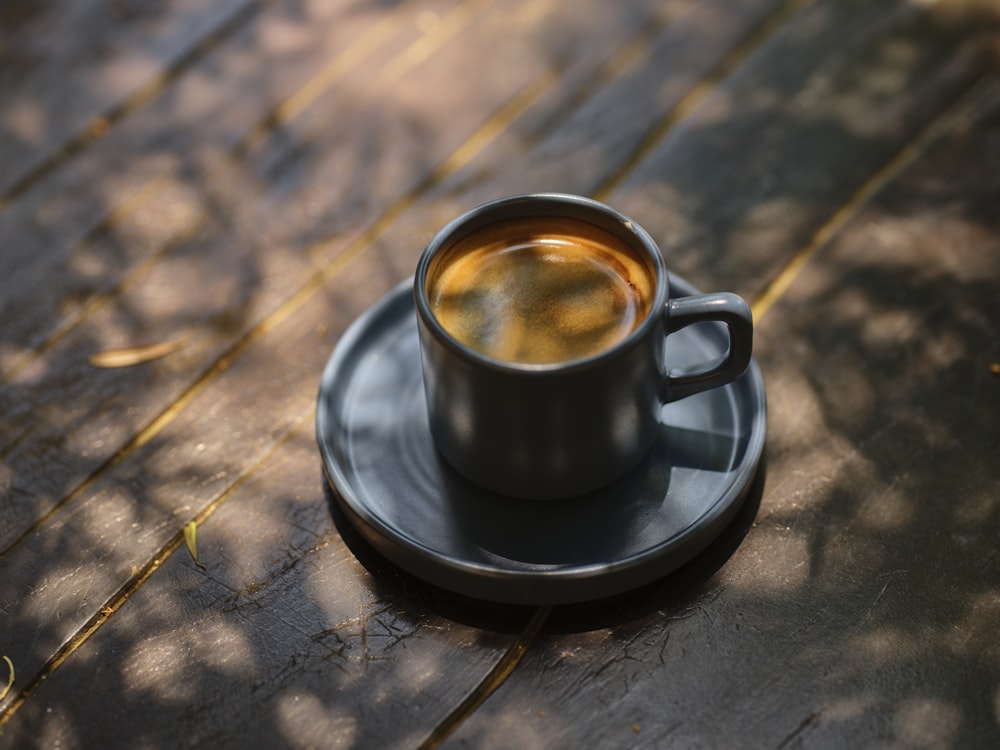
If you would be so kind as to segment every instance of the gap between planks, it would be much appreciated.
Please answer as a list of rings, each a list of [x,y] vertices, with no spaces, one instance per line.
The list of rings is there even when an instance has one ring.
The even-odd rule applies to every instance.
[[[52,673],[85,643],[170,557],[184,542],[184,531],[182,526],[165,545],[159,549],[143,567],[127,580],[71,638],[66,641],[21,690],[0,716],[0,735],[6,724],[40,684],[50,677]],[[306,424],[310,424],[313,411],[309,410],[298,418],[284,435],[279,436],[254,462],[214,499],[185,524],[192,521],[199,525],[212,516],[231,496],[237,492],[270,457],[297,435]]]
[[[468,718],[491,695],[499,688],[514,671],[527,651],[538,635],[553,610],[551,605],[538,607],[513,644],[506,651],[484,678],[442,721],[419,746],[417,750],[434,750]]]
[[[785,293],[794,281],[822,247],[826,246],[840,231],[877,194],[929,149],[931,145],[971,114],[976,105],[998,84],[991,74],[986,73],[973,81],[944,112],[939,115],[899,152],[865,181],[830,217],[813,235],[809,241],[793,255],[791,259],[776,275],[751,306],[755,324],[759,322]]]
[[[407,17],[405,10],[417,0],[410,0],[362,34],[346,49],[332,58],[328,64],[253,124],[223,155],[235,161],[245,156],[274,130],[291,122],[305,111],[338,81],[357,67],[402,27]],[[0,212],[12,200],[96,140],[106,135],[111,125],[148,103],[210,51],[233,33],[259,9],[259,3],[272,0],[257,0],[255,5],[243,7],[244,14],[237,14],[224,28],[202,41],[157,79],[112,110],[117,113],[113,118],[108,112],[94,119],[77,135],[58,148],[27,184],[13,193],[0,194]],[[149,255],[116,282],[88,299],[80,309],[63,319],[43,341],[19,357],[0,374],[3,381],[10,381],[27,366],[49,351],[86,319],[112,300],[137,277],[185,239],[196,234],[208,219],[201,219]],[[454,36],[482,6],[490,4],[494,0],[474,0],[458,7],[450,15],[392,59],[376,80],[386,83],[400,76]],[[73,244],[78,246],[103,233],[109,232],[157,196],[166,181],[161,177],[153,177],[124,204],[113,209]]]
[[[167,65],[163,71],[120,101],[89,120],[79,131],[68,138],[60,145],[54,147],[49,154],[19,177],[0,196],[0,212],[20,196],[91,144],[107,135],[111,127],[158,96],[174,81],[237,31],[262,9],[263,4],[271,0],[250,0],[245,4],[235,9],[233,13],[195,42],[193,46]]]

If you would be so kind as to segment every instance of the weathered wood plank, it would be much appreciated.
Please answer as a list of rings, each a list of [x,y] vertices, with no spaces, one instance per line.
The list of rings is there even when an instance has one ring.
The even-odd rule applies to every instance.
[[[112,490],[93,493],[100,498],[86,507],[87,519],[64,523],[60,532],[40,541],[37,550],[60,550],[73,555],[73,536],[80,527],[89,534],[85,540],[105,560],[111,560],[117,571],[91,579],[95,600],[108,590],[107,581],[120,580],[130,557],[142,560],[146,549],[156,549],[150,537],[158,534],[161,541],[179,526],[173,514],[169,521],[157,520],[156,504],[172,513],[194,498],[218,495],[233,481],[217,475],[223,470],[238,474],[265,454],[271,444],[295,423],[286,419],[302,407],[297,395],[303,382],[314,382],[319,367],[311,359],[300,371],[278,374],[254,385],[267,369],[260,369],[263,360],[273,358],[278,362],[291,362],[300,353],[308,350],[304,333],[297,340],[283,328],[272,336],[296,340],[285,348],[275,346],[271,336],[258,354],[243,353],[239,359],[248,363],[241,376],[225,382],[226,387],[201,393],[170,426],[172,431],[158,434],[146,450],[138,450],[128,460],[128,466],[116,467],[120,484],[106,483]],[[395,256],[390,249],[383,253],[373,253],[370,257],[391,262],[384,268],[367,261],[353,265],[353,271],[327,288],[329,310],[304,312],[296,324],[315,336],[313,345],[326,352],[339,323],[319,335],[314,322],[348,318],[366,305],[380,285],[387,287],[410,271],[409,259]],[[116,548],[110,537],[120,530],[127,513],[136,513],[135,498],[141,498],[144,516],[138,519],[155,532],[140,540],[140,546],[130,549],[129,540],[120,542]],[[233,432],[241,432],[241,440],[251,440],[250,448],[260,451],[245,463],[229,463],[230,456],[219,457],[219,446],[233,448]],[[250,410],[237,408],[233,403],[257,403],[270,402],[266,413],[254,418]],[[230,387],[237,395],[216,406],[215,397]],[[76,592],[62,600],[68,610],[80,604]],[[273,405],[275,389],[292,396],[278,405]],[[85,567],[80,557],[68,560],[67,570]],[[266,425],[266,416],[283,415],[282,423]],[[345,290],[357,290],[361,297],[343,296]],[[205,446],[203,459],[198,459],[197,445]],[[439,223],[428,213],[429,228]],[[192,511],[190,507],[175,514],[183,517]],[[58,576],[50,580],[50,591],[56,587]],[[416,253],[412,239],[405,247]],[[88,582],[77,578],[81,591]],[[243,438],[245,428],[253,438]],[[320,250],[334,252],[335,246]],[[161,483],[169,488],[154,488]],[[59,639],[50,639],[49,647]]]
[[[653,27],[614,57],[605,69],[579,71],[588,77],[581,90],[565,85],[573,97],[564,102],[545,101],[514,123],[490,148],[491,160],[462,171],[442,183],[436,193],[453,195],[466,208],[508,194],[539,192],[574,192],[587,195],[603,192],[618,170],[628,167],[634,151],[698,89],[712,87],[715,77],[761,43],[772,24],[779,24],[796,11],[798,3],[785,0],[743,0],[738,3],[705,2],[692,4],[663,4],[664,28]],[[494,161],[505,166],[499,172],[486,172]],[[560,77],[572,81],[573,71],[566,71]]]
[[[670,267],[698,283],[737,290],[752,299],[761,293],[790,254],[806,243],[834,206],[841,205],[868,177],[885,164],[964,88],[972,83],[989,53],[991,27],[984,16],[974,12],[945,20],[922,4],[896,1],[880,3],[814,2],[748,60],[684,122],[665,136],[612,193],[613,201],[647,228],[665,249]]]
[[[304,6],[297,0],[275,0],[257,18],[180,75],[152,101],[138,109],[0,213],[0,236],[9,238],[0,257],[0,317],[6,322],[0,336],[0,371],[8,379],[34,357],[37,349],[47,347],[110,297],[135,274],[173,246],[198,235],[209,223],[232,220],[233,201],[246,201],[250,193],[231,195],[220,167],[251,133],[257,141],[269,129],[290,121],[312,99],[328,91],[352,71],[361,80],[388,65],[425,34],[428,19],[447,16],[459,0],[435,0],[416,7],[355,9],[348,0]]]
[[[291,193],[244,184],[247,176],[222,161],[190,183],[197,200],[222,215],[215,222],[201,227],[198,235],[181,244],[89,317],[86,324],[74,330],[52,351],[33,361],[0,391],[0,405],[7,418],[0,426],[0,449],[13,477],[4,512],[11,521],[0,533],[1,549],[68,494],[210,368],[218,356],[283,302],[315,272],[316,261],[299,235],[311,223],[310,212],[320,210],[340,215],[339,197],[322,184]],[[464,87],[449,86],[455,59],[430,60],[430,67],[411,71],[398,85],[415,86],[418,81],[450,90],[464,112],[434,132],[435,141],[418,132],[389,143],[364,168],[375,171],[382,164],[394,164],[399,182],[385,186],[384,205],[425,177],[420,171],[428,154],[443,159],[487,114],[494,101],[503,99],[524,82],[499,70],[491,83],[467,81]],[[90,355],[106,348],[165,340],[183,338],[190,343],[178,356],[145,368],[96,371],[87,364]],[[328,160],[340,163],[354,157],[356,140],[364,137],[373,113],[361,109],[355,117],[338,119],[337,142]],[[342,85],[364,87],[372,72],[364,68],[341,80]],[[391,89],[372,87],[365,93],[376,105],[391,97]],[[373,194],[368,213],[356,220],[373,222],[381,207]],[[381,63],[398,67],[410,44]],[[424,144],[419,163],[413,164],[414,138]],[[470,42],[464,38],[458,46],[461,54],[470,55]],[[51,393],[61,393],[60,407],[50,407]],[[528,45],[530,38],[510,37],[511,44]],[[488,23],[479,22],[478,34],[489,33]],[[30,497],[20,490],[30,482],[34,488]],[[346,95],[337,87],[332,93],[340,100]],[[518,72],[530,77],[531,68]]]
[[[3,743],[69,747],[120,746],[415,747],[482,678],[516,637],[460,624],[435,614],[433,592],[382,575],[376,580],[361,566],[335,526],[321,483],[311,424],[299,430],[198,529],[198,552],[206,570],[200,571],[182,545],[88,642],[51,678],[42,683],[4,729]]]
[[[94,0],[46,3],[17,0],[5,4],[0,14],[0,207],[28,185],[28,179],[46,164],[89,139],[99,137],[112,119],[123,115],[129,101],[155,85],[202,45],[204,41],[239,26],[260,3],[253,0],[229,0],[208,4],[192,0],[175,0],[152,7],[141,3]]]
[[[768,486],[755,524],[726,567],[701,585],[684,571],[644,594],[648,615],[586,632],[547,635],[511,678],[444,746],[509,747],[612,747],[714,746],[797,747],[913,745],[992,748],[1000,739],[995,693],[1000,682],[1000,650],[995,636],[1000,614],[996,445],[1000,443],[1000,383],[994,371],[1000,344],[995,322],[1000,316],[1000,194],[995,137],[1000,119],[1000,79],[994,78],[967,119],[856,217],[835,243],[821,250],[760,325],[757,350],[770,391]]]

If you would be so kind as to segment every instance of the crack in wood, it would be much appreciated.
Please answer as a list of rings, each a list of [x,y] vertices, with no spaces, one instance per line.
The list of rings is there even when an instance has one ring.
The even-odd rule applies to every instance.
[[[538,635],[553,610],[552,606],[544,606],[537,609],[518,637],[479,684],[442,721],[420,745],[418,750],[434,750],[468,718],[488,698],[493,694],[514,671],[527,651]]]
[[[818,709],[807,716],[799,723],[793,731],[789,734],[776,746],[776,750],[781,750],[797,739],[808,729],[813,725],[822,713],[822,709]]]

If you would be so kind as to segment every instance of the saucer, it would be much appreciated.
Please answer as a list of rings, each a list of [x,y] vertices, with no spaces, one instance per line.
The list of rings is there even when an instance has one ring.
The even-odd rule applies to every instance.
[[[339,341],[323,373],[318,398],[316,428],[325,471],[346,516],[368,542],[393,563],[434,585],[471,597],[510,604],[568,604],[595,600],[629,591],[674,571],[713,541],[735,515],[751,487],[763,451],[766,428],[765,391],[757,362],[734,383],[663,406],[660,431],[648,457],[631,474],[600,491],[563,500],[518,500],[485,491],[454,472],[437,453],[428,428],[411,280],[397,287],[356,320]],[[728,334],[720,323],[701,323],[669,335],[666,348],[670,370],[702,363],[725,355]],[[699,294],[696,289],[679,277],[671,276],[672,297]]]

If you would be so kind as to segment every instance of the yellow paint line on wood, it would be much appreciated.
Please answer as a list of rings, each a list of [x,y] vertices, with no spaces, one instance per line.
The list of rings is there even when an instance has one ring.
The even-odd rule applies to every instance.
[[[128,115],[144,106],[157,97],[184,72],[231,35],[260,10],[264,0],[254,0],[241,7],[172,63],[142,86],[103,113],[92,118],[75,134],[67,139],[34,167],[23,174],[0,196],[0,210],[71,158],[95,141],[105,137],[114,125]]]
[[[899,153],[861,185],[849,199],[817,230],[808,243],[799,250],[777,275],[751,306],[755,323],[759,323],[786,292],[802,271],[814,257],[869,201],[922,155],[937,140],[956,126],[990,90],[998,85],[988,74],[973,83],[952,105],[933,121],[912,141],[905,146]]]
[[[304,414],[271,446],[229,486],[215,498],[178,532],[114,594],[103,605],[75,634],[64,643],[32,678],[0,716],[0,735],[4,726],[24,703],[33,691],[76,651],[146,582],[181,545],[187,543],[190,526],[196,528],[209,518],[249,480],[259,467],[300,432],[307,425],[313,424],[314,408]]]
[[[514,671],[530,646],[535,640],[553,610],[552,606],[544,606],[537,609],[519,636],[482,680],[453,711],[449,713],[419,747],[419,750],[434,750],[451,734],[491,695],[499,688]]]
[[[732,50],[704,79],[700,80],[640,143],[632,153],[593,195],[598,200],[605,200],[650,153],[685,119],[716,90],[721,82],[745,60],[765,43],[782,26],[793,16],[810,4],[813,0],[788,0],[766,19],[745,39]]]

